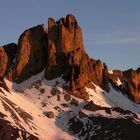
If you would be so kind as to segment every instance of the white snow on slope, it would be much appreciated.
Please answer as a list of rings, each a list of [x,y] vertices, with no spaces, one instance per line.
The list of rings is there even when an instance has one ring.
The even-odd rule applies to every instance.
[[[113,70],[108,70],[108,73],[113,74]]]
[[[117,83],[117,87],[118,86],[122,85],[122,83],[120,79],[118,78],[116,82]]]
[[[32,134],[37,136],[41,140],[61,140],[63,139],[68,140],[72,140],[75,138],[72,136],[68,134],[70,133],[67,133],[68,126],[67,125],[68,119],[69,119],[76,115],[82,108],[84,104],[85,104],[83,100],[77,98],[72,96],[71,97],[79,102],[79,106],[70,105],[70,103],[65,100],[64,97],[63,89],[61,88],[63,84],[67,84],[60,78],[62,77],[49,81],[45,80],[43,76],[44,71],[43,73],[42,71],[41,73],[35,76],[33,76],[27,80],[20,84],[12,83],[5,79],[6,83],[8,86],[10,90],[11,94],[10,94],[2,89],[5,92],[6,96],[0,93],[0,97],[4,97],[8,99],[14,103],[23,110],[28,113],[33,117],[33,119],[29,124],[29,125],[25,123],[23,119],[18,115],[16,109],[12,108],[15,113],[19,119],[20,121],[19,123],[29,132]],[[91,89],[86,87],[86,91],[88,92],[90,96],[90,101],[91,99],[94,103],[103,107],[109,107],[109,108],[117,106],[122,108],[126,110],[130,110],[133,112],[140,112],[140,105],[138,105],[134,103],[121,93],[113,89],[110,84],[111,92],[107,93],[98,86],[94,85],[96,89]],[[1,101],[0,102],[0,111],[8,116],[4,118],[10,121],[11,122],[13,126],[17,126],[10,113],[4,109],[4,108]],[[102,115],[108,117],[118,117],[119,115],[116,111],[112,112],[113,116],[111,116],[102,110],[94,112],[90,112],[89,114],[96,115]],[[52,96],[51,91],[52,87],[57,87],[57,89],[61,92],[59,98],[59,94],[53,95]],[[50,111],[54,112],[54,118],[50,119],[44,115],[44,113]],[[64,108],[64,104],[69,106]],[[44,92],[40,92],[43,88]],[[86,113],[88,112],[87,110]]]
[[[95,89],[87,88],[86,86],[86,91],[88,92],[90,96],[90,100],[91,100],[97,105],[99,105],[103,107],[119,107],[125,110],[129,110],[133,112],[140,113],[140,105],[137,104],[130,100],[127,96],[122,94],[121,92],[117,91],[110,85],[110,92],[108,93],[103,90],[98,86],[94,85],[95,87]]]
[[[46,80],[42,78],[43,73],[41,73],[37,75],[32,77],[24,82],[20,84],[12,83],[5,79],[6,83],[8,86],[10,90],[11,94],[5,91],[6,97],[8,99],[14,103],[23,110],[27,112],[32,116],[33,116],[33,121],[31,121],[35,124],[30,123],[30,126],[26,124],[23,120],[17,113],[14,109],[15,113],[20,121],[20,125],[24,127],[26,131],[32,134],[37,136],[41,140],[60,140],[64,139],[68,140],[72,140],[75,138],[64,131],[67,131],[67,126],[66,126],[68,119],[72,117],[78,113],[81,107],[80,106],[76,108],[73,105],[69,107],[65,107],[61,104],[68,104],[68,103],[64,98],[63,90],[61,87],[65,82],[60,78],[55,79],[51,81]],[[8,117],[4,119],[11,121],[9,122],[11,122],[13,126],[18,127],[16,123],[14,122],[12,117],[9,112],[4,109],[2,104],[0,101],[0,111],[8,116]],[[52,87],[56,85],[57,82],[57,87],[61,93],[60,101],[58,101],[58,96],[56,95],[52,96],[50,92],[51,92]],[[44,115],[44,113],[50,111],[54,112],[55,117],[51,119],[50,119]],[[33,85],[31,84],[39,80],[41,80],[41,84],[38,89]],[[83,101],[77,98],[73,97],[71,98],[76,99],[79,103]],[[45,92],[43,93],[40,92],[40,89],[45,89]],[[54,107],[58,107],[59,109],[58,110],[54,109]],[[5,97],[5,95],[1,94],[0,96]],[[72,112],[69,111],[72,110],[76,110]],[[68,113],[63,114],[64,111]]]

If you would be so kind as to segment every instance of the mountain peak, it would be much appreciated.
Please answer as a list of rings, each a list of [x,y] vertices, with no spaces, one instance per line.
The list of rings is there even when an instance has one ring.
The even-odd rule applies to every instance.
[[[138,70],[136,71],[132,70],[123,72],[124,71],[113,71],[111,75],[108,70],[107,65],[99,60],[91,59],[85,51],[84,47],[83,42],[82,30],[76,19],[74,15],[69,14],[64,18],[62,18],[56,21],[52,18],[48,18],[48,29],[42,24],[36,26],[32,28],[26,30],[19,38],[17,46],[17,50],[14,55],[13,54],[9,62],[9,58],[3,47],[1,48],[0,57],[5,59],[1,59],[3,63],[0,65],[1,71],[0,76],[4,77],[5,73],[9,80],[10,79],[18,83],[22,82],[27,79],[34,75],[35,75],[45,69],[44,76],[48,81],[61,76],[66,82],[68,86],[64,87],[70,91],[78,91],[75,96],[82,98],[89,98],[86,93],[83,89],[86,86],[90,86],[91,81],[92,82],[109,92],[109,83],[113,84],[116,89],[126,93],[130,98],[136,102],[140,103],[139,90],[138,86],[140,82],[140,78]],[[126,83],[127,86],[124,91],[123,85],[117,85],[118,78],[122,83]],[[13,46],[12,44],[8,46]]]

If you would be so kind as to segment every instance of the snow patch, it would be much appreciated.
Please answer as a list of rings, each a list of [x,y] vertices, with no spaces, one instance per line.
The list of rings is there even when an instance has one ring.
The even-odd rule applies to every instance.
[[[120,79],[118,78],[116,82],[117,83],[117,87],[118,86],[122,85],[122,83]]]
[[[113,74],[113,70],[108,70],[109,75],[110,74]]]
[[[124,95],[120,92],[115,90],[111,85],[109,85],[110,87],[110,92],[108,93],[102,89],[98,86],[94,85],[95,87],[95,89],[87,88],[86,86],[86,90],[90,97],[89,101],[90,100],[92,100],[96,105],[100,105],[102,107],[119,107],[125,110],[129,110],[133,112],[137,112],[140,113],[140,105],[135,103],[129,99],[126,95]]]

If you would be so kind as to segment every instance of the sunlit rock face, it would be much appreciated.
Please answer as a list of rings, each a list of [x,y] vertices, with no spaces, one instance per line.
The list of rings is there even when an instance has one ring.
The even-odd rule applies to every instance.
[[[3,47],[0,47],[0,77],[3,77],[6,71],[6,70],[8,63],[8,57]]]
[[[46,58],[47,40],[47,34],[45,30],[44,25],[38,25],[38,26],[31,28],[25,31],[20,37],[18,41],[18,53],[16,59],[14,73],[14,81],[19,82],[21,82],[30,77],[42,71],[46,65]]]
[[[52,79],[57,77],[63,75],[63,77],[66,81],[70,82],[70,88],[71,90],[75,90],[79,89],[90,82],[91,80],[98,84],[102,86],[103,74],[103,66],[101,61],[97,61],[89,58],[89,56],[85,53],[84,48],[82,35],[82,31],[80,26],[73,15],[67,15],[66,18],[61,18],[59,21],[55,22],[54,19],[50,18],[48,20],[48,64],[46,68],[45,75],[46,79]]]
[[[17,44],[16,51],[14,51],[14,63],[10,64],[10,68],[8,67],[7,75],[8,79],[19,83],[40,72],[45,68],[45,72],[44,74],[46,79],[50,80],[58,77],[63,76],[63,79],[69,83],[69,90],[73,91],[81,88],[92,81],[99,86],[103,87],[103,76],[104,70],[102,62],[99,60],[90,59],[86,53],[84,49],[82,34],[82,30],[76,19],[73,15],[67,15],[66,18],[61,18],[58,22],[54,21],[54,19],[50,18],[48,20],[48,28],[46,29],[43,25],[39,25],[32,28],[26,30],[20,37]],[[8,55],[8,60],[5,59],[3,60],[5,65],[10,62],[13,61],[13,55]],[[5,72],[6,66],[2,66],[4,70],[0,71],[2,76]],[[6,51],[9,52],[11,51]]]

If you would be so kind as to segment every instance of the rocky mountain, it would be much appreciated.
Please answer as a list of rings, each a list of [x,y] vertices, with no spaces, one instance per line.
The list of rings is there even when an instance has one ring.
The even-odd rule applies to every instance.
[[[131,134],[135,140],[140,139],[140,104],[140,73],[139,68],[136,70],[131,69],[126,71],[116,70],[109,70],[106,64],[101,61],[90,58],[85,51],[82,34],[82,30],[76,19],[73,15],[67,15],[66,17],[56,21],[52,18],[48,18],[48,25],[47,29],[43,24],[38,25],[27,30],[20,36],[17,44],[12,43],[0,47],[0,107],[1,105],[0,114],[0,139],[4,140],[27,139],[55,140],[66,139],[70,140],[75,139],[85,140],[100,139],[128,139]],[[132,133],[127,136],[127,132]]]

